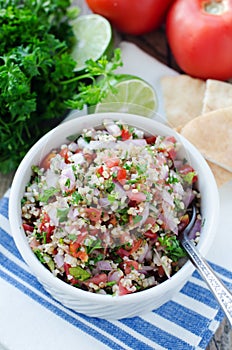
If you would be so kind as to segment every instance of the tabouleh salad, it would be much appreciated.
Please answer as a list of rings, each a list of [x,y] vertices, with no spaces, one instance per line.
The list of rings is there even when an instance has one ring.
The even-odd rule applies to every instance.
[[[115,121],[106,119],[101,128],[84,129],[80,135],[70,137],[68,142],[57,149],[52,150],[41,162],[38,166],[32,166],[33,174],[22,199],[22,212],[23,226],[30,246],[37,257],[54,275],[77,288],[100,294],[123,295],[143,290],[161,283],[177,272],[185,262],[187,257],[178,240],[178,235],[188,224],[191,214],[189,204],[194,200],[198,208],[198,216],[191,234],[196,241],[200,234],[201,221],[200,212],[200,195],[196,189],[197,175],[195,171],[186,161],[177,158],[179,144],[173,136],[147,135],[141,130],[130,126],[121,121]]]

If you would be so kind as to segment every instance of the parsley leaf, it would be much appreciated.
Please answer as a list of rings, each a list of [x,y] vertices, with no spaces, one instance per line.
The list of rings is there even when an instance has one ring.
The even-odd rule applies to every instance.
[[[179,260],[181,258],[187,256],[187,254],[183,248],[181,246],[176,236],[171,236],[165,235],[167,236],[159,237],[158,240],[160,243],[164,248],[167,255],[175,262]]]
[[[69,208],[57,208],[57,216],[59,219],[60,224],[62,222],[68,221],[67,220],[67,216],[69,212]]]
[[[54,187],[49,187],[51,188],[45,189],[43,193],[39,195],[39,201],[44,202],[42,203],[47,203],[50,197],[51,197],[58,193],[58,189]]]

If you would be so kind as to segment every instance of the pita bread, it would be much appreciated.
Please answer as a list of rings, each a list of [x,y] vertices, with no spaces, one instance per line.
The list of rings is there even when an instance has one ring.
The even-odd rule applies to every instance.
[[[206,82],[206,86],[204,98],[203,103],[202,114],[210,112],[214,110],[228,107],[232,106],[232,84],[216,80],[208,79]]]
[[[232,172],[230,172],[217,165],[213,163],[208,161],[208,163],[210,167],[215,178],[216,182],[218,186],[219,187],[220,187],[224,184],[231,180],[232,180]]]
[[[187,76],[189,75],[184,75],[172,76],[166,76],[162,77],[160,81],[163,97],[164,103],[164,107],[168,122],[171,127],[177,127],[180,125],[184,125],[191,120],[196,117],[200,115],[203,107],[203,101],[205,90],[205,81]]]
[[[228,171],[232,172],[232,107],[228,107],[230,108],[221,109],[202,115],[194,119],[188,123],[182,128],[181,133],[186,138],[195,145],[205,158],[215,164],[220,166]]]

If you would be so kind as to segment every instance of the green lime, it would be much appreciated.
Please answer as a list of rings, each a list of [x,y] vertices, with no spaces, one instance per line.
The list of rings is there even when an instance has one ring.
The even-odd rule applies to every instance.
[[[128,113],[145,116],[146,117],[153,117],[158,107],[158,102],[156,93],[152,86],[143,80],[139,78],[131,78],[133,79],[123,80],[115,84],[116,92],[109,92],[106,96],[100,103],[96,105],[95,109],[95,113],[108,112],[119,112]]]
[[[71,55],[77,63],[74,70],[77,72],[81,71],[85,68],[85,64],[86,60],[91,59],[96,61],[104,54],[106,54],[109,49],[112,45],[112,31],[110,23],[103,17],[99,15],[95,14],[91,14],[78,17],[75,21],[72,22],[72,26],[76,41],[73,46],[71,53]]]

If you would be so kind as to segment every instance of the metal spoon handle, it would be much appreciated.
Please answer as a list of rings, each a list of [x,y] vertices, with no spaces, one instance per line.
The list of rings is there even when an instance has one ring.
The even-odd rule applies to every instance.
[[[181,242],[183,246],[187,252],[192,262],[208,285],[224,312],[227,317],[230,324],[232,327],[232,294],[229,290],[223,283],[216,275],[207,262],[198,251],[193,243],[184,237],[183,237]]]

